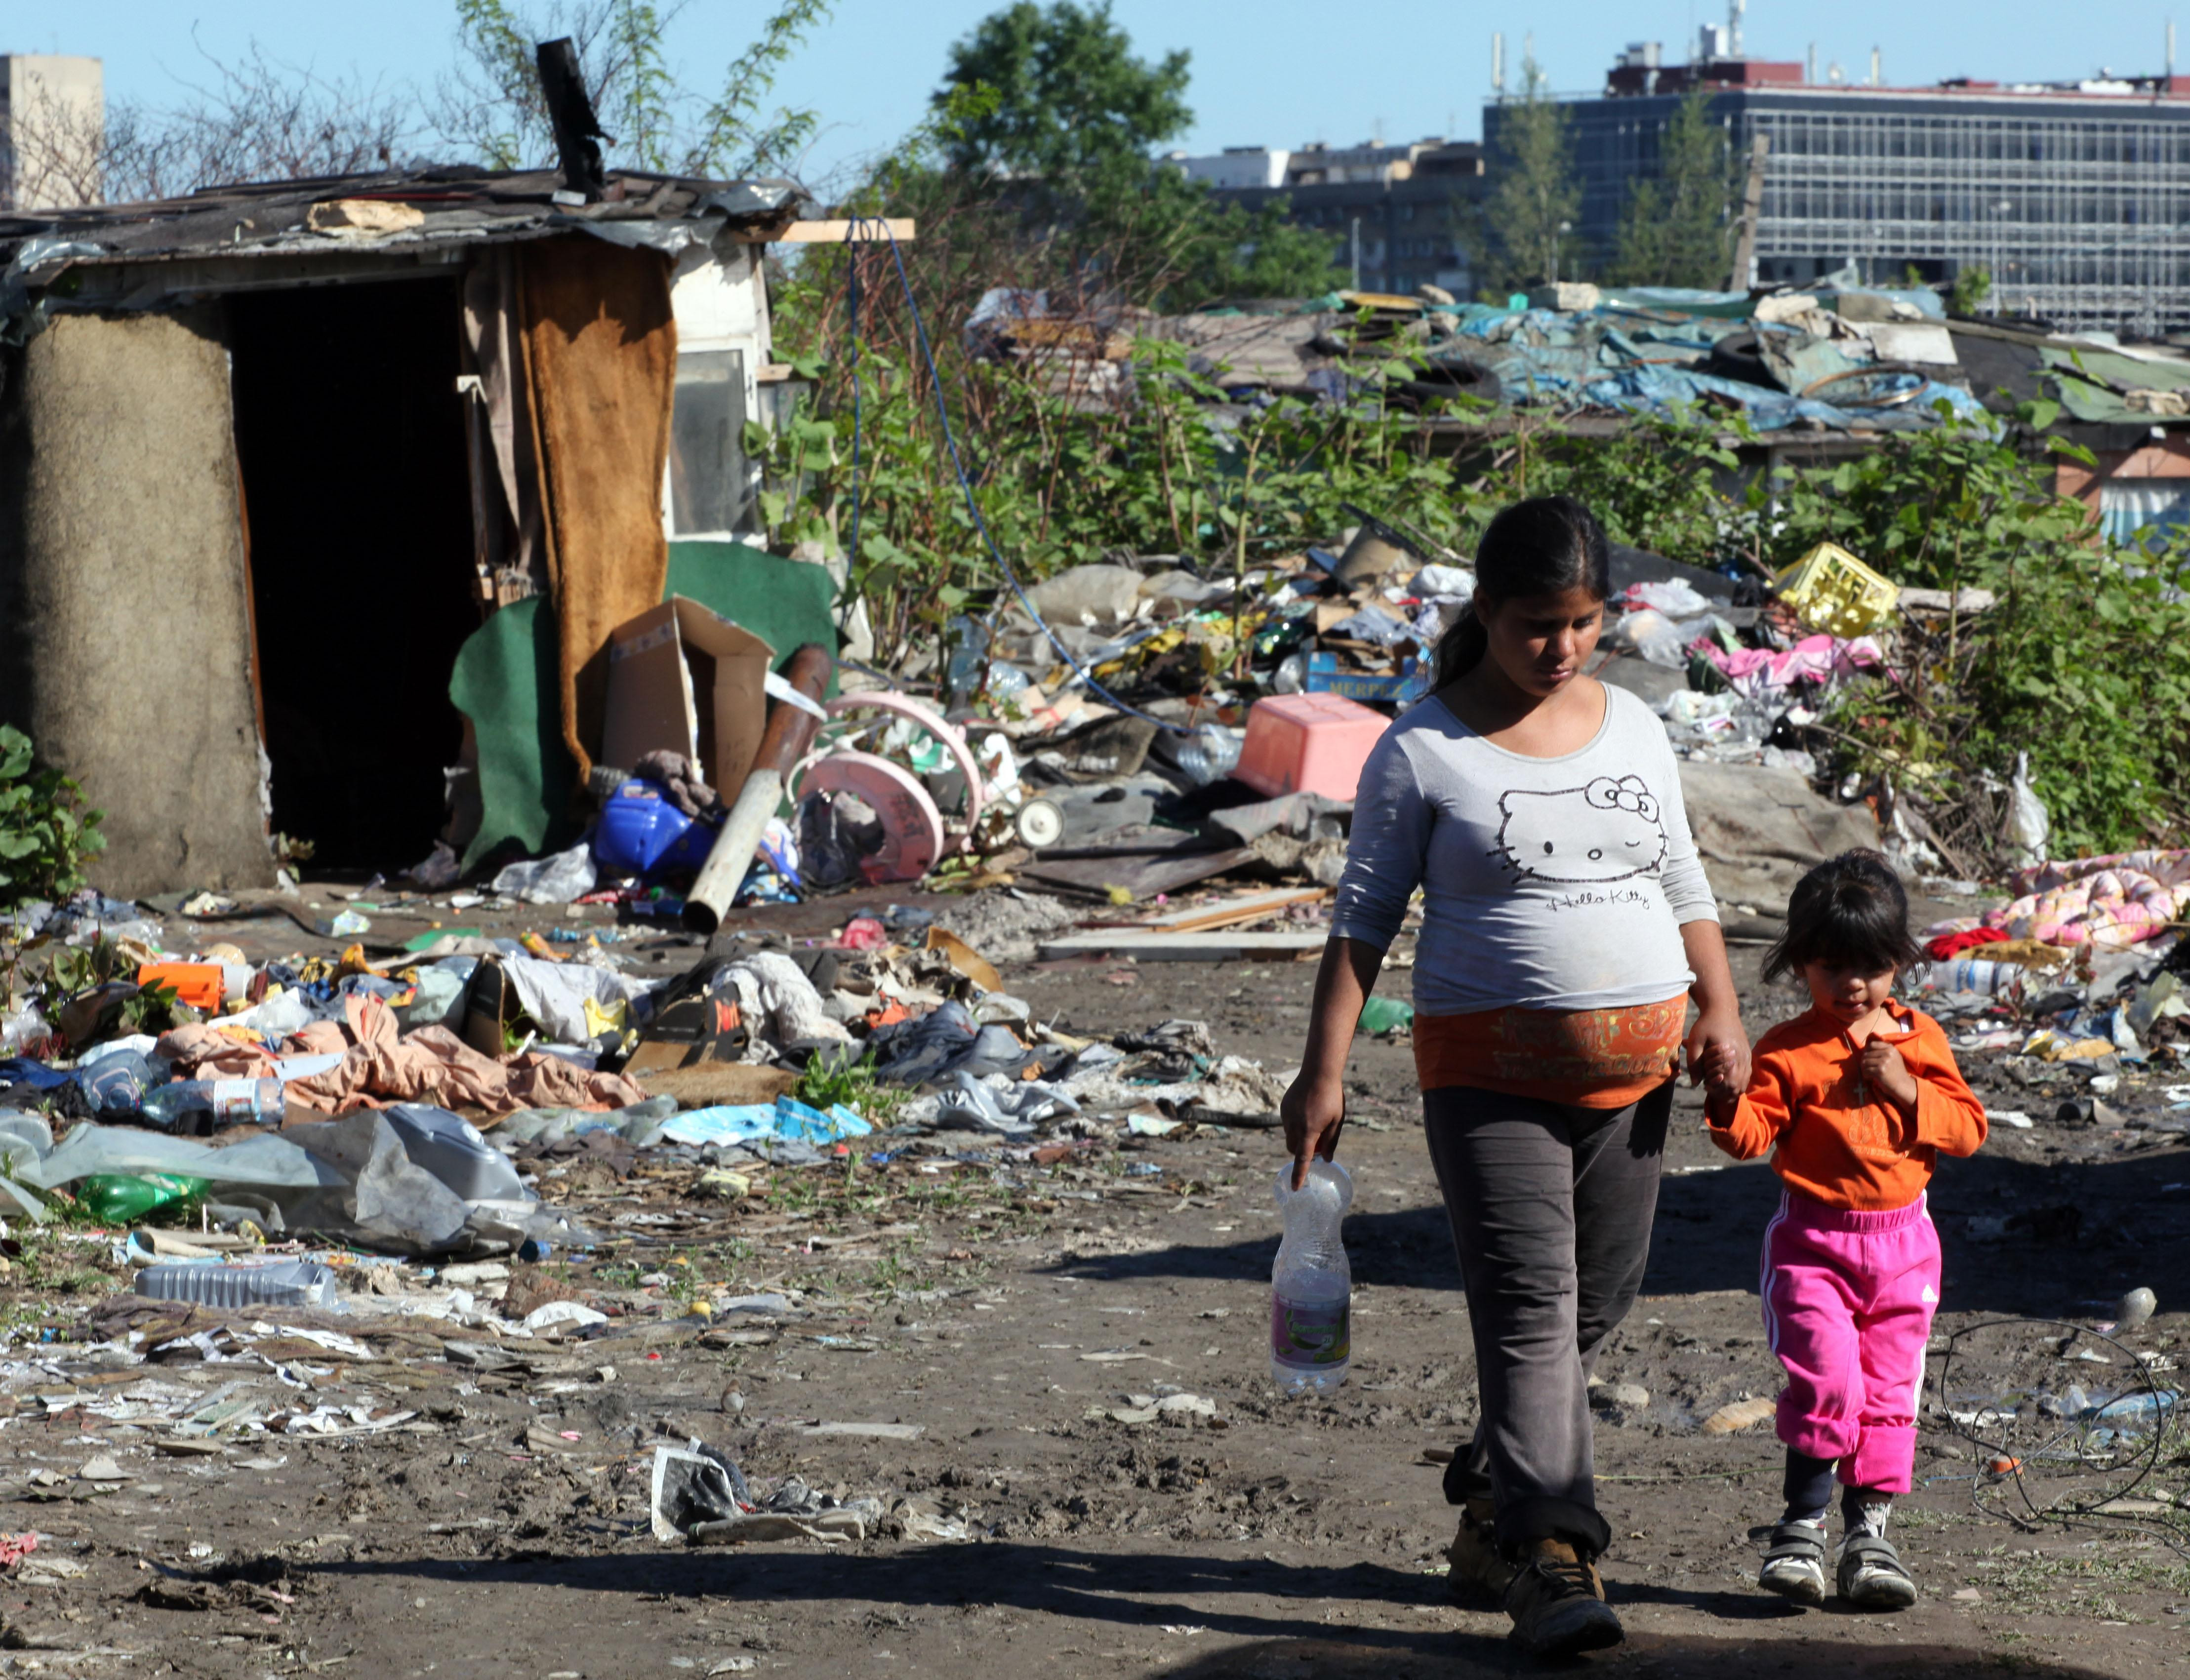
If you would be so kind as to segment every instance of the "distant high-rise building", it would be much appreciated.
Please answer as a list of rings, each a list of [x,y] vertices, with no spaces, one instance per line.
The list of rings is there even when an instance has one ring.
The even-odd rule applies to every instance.
[[[1467,298],[1472,290],[1468,257],[1461,236],[1464,206],[1481,196],[1484,150],[1475,144],[1433,138],[1410,143],[1333,147],[1315,144],[1289,150],[1243,146],[1200,157],[1177,153],[1170,161],[1189,178],[1208,181],[1218,196],[1251,208],[1283,194],[1293,222],[1326,233],[1333,241],[1336,260],[1365,289],[1406,294],[1427,282]]]
[[[1852,262],[1866,278],[1884,284],[1914,269],[1926,281],[1943,283],[1975,267],[1993,278],[1987,309],[2039,315],[2068,327],[2125,327],[2153,334],[2190,327],[2190,77],[2102,75],[2079,82],[2000,83],[1955,80],[1919,88],[1812,82],[1803,64],[1735,57],[1727,29],[1710,26],[1692,64],[1665,65],[1657,43],[1632,45],[1610,70],[1603,94],[1566,100],[1583,197],[1575,232],[1600,252],[1608,251],[1634,182],[1657,171],[1660,141],[1680,97],[1693,86],[1706,90],[1711,119],[1725,127],[1737,170],[1760,133],[1769,144],[1753,272],[1741,281],[1803,283]],[[1502,105],[1494,99],[1485,112],[1485,150],[1494,170]]]
[[[0,54],[0,209],[23,211],[99,201],[99,163],[104,147],[103,65],[100,59],[39,54]]]

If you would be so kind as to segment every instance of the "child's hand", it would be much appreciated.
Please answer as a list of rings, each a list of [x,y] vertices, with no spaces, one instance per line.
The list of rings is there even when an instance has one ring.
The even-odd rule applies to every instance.
[[[1715,1122],[1731,1115],[1743,1091],[1738,1081],[1738,1053],[1732,1044],[1719,1041],[1711,1044],[1699,1059],[1694,1074],[1706,1087],[1706,1114]]]
[[[1892,1045],[1874,1036],[1865,1045],[1860,1055],[1861,1075],[1867,1087],[1886,1099],[1906,1118],[1913,1119],[1918,1094],[1916,1082],[1898,1050]]]

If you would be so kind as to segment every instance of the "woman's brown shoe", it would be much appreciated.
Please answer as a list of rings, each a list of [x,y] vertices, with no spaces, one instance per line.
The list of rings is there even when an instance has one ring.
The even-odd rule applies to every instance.
[[[1452,1601],[1461,1608],[1490,1609],[1502,1607],[1505,1592],[1514,1578],[1515,1568],[1498,1550],[1494,1539],[1495,1510],[1491,1500],[1472,1497],[1463,1504],[1457,1532],[1446,1554],[1450,1564],[1447,1586]]]
[[[1604,1601],[1602,1579],[1592,1564],[1584,1561],[1569,1544],[1552,1539],[1535,1541],[1521,1557],[1519,1566],[1505,1596],[1505,1608],[1514,1620],[1513,1635],[1532,1655],[1540,1658],[1559,1657],[1604,1649],[1621,1643],[1625,1633],[1616,1615]]]

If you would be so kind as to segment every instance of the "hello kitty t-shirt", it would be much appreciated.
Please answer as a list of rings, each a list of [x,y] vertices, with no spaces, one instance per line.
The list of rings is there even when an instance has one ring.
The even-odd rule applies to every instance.
[[[1596,735],[1576,752],[1546,759],[1519,755],[1485,741],[1433,696],[1409,709],[1384,735],[1365,763],[1359,785],[1346,869],[1337,894],[1332,934],[1388,948],[1417,885],[1425,901],[1413,979],[1417,1014],[1436,1018],[1500,1011],[1614,1013],[1612,1027],[1649,1007],[1671,1011],[1675,1043],[1692,976],[1678,928],[1685,922],[1716,919],[1716,905],[1686,820],[1677,763],[1660,721],[1630,691],[1605,684],[1606,715]]]

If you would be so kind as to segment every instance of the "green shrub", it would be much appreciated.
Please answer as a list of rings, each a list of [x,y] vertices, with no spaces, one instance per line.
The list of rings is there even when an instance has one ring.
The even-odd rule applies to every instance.
[[[0,724],[0,906],[36,899],[56,900],[85,883],[85,865],[105,847],[98,829],[104,813],[82,808],[79,784],[57,770],[36,767],[31,740],[11,726]]]

